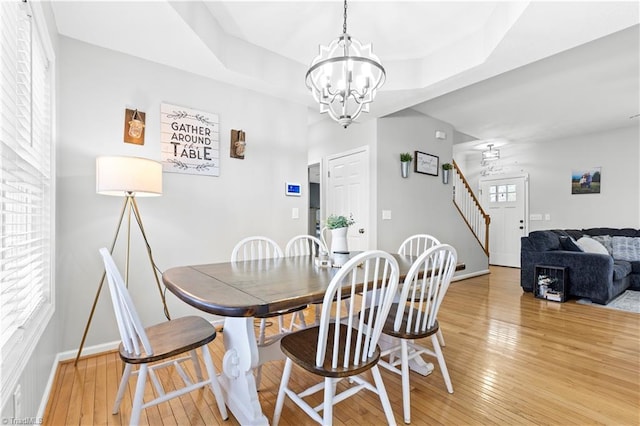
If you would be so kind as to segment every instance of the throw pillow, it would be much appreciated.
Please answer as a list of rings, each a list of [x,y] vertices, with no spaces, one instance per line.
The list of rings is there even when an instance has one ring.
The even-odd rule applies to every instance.
[[[591,253],[603,254],[609,256],[609,253],[605,247],[601,243],[590,237],[584,236],[576,241],[576,243],[584,252]]]
[[[560,236],[560,244],[562,249],[568,251],[582,252],[583,250],[578,246],[573,238],[564,236]]]
[[[634,261],[640,261],[640,237],[629,237],[613,236],[612,239],[613,254],[613,258],[617,260]]]
[[[602,244],[607,250],[610,256],[611,255],[613,254],[612,243],[612,237],[609,235],[594,235],[590,237]]]

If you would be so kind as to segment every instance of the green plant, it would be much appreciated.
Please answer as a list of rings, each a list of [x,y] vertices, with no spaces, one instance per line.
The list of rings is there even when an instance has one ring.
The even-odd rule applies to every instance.
[[[451,163],[443,163],[442,165],[442,169],[445,170],[451,170],[453,166],[452,165]]]
[[[401,162],[408,162],[412,161],[413,158],[411,154],[407,152],[408,153],[402,153],[400,154],[400,158]]]
[[[344,216],[331,214],[328,217],[326,221],[326,226],[330,229],[336,229],[340,228],[347,227],[354,224],[355,220],[353,218],[351,214],[349,218]]]

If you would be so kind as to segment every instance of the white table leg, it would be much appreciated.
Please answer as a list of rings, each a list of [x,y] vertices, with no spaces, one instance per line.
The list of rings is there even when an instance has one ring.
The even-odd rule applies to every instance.
[[[226,351],[223,359],[222,374],[218,377],[224,392],[226,405],[241,425],[269,425],[268,419],[262,412],[258,396],[253,370],[260,362],[252,318],[242,318],[226,317],[224,327],[223,338]]]

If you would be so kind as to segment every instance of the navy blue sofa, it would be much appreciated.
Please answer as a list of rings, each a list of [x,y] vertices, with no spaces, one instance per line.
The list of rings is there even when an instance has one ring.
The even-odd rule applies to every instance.
[[[577,229],[533,231],[526,237],[521,237],[521,286],[525,292],[533,292],[534,280],[534,269],[536,265],[561,266],[567,268],[568,282],[568,291],[565,284],[565,290],[570,297],[589,298],[593,303],[606,304],[627,289],[640,290],[640,258],[636,261],[616,260],[610,255],[567,250],[567,237],[571,237],[576,240],[584,236],[601,236],[640,237],[640,230],[628,228],[619,229],[613,228]]]

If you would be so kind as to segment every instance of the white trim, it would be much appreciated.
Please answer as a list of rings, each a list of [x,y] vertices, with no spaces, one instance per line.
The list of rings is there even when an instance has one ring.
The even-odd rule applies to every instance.
[[[478,276],[490,274],[490,270],[489,269],[485,269],[467,274],[457,275],[452,278],[452,282],[455,281],[459,281],[471,278]]]
[[[114,341],[83,348],[82,355],[84,357],[91,355],[94,355],[115,350],[117,350],[121,340],[116,340],[118,341]],[[77,356],[77,349],[72,350],[59,353],[58,354],[59,361],[63,361],[73,359]]]

